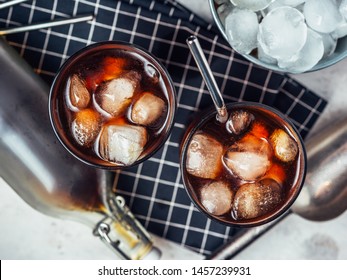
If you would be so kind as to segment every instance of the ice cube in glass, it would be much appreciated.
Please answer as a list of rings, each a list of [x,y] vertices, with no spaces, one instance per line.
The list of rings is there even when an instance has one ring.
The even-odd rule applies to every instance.
[[[211,136],[205,133],[200,133],[194,135],[188,147],[187,152],[186,168],[188,173],[201,178],[209,179],[213,179],[217,177],[220,173],[222,168],[222,164],[221,160],[223,152],[223,147],[221,143]]]
[[[254,116],[249,112],[241,110],[236,110],[230,114],[229,118],[226,124],[226,127],[229,132],[238,135],[246,131],[249,127],[251,123],[254,118]]]
[[[261,139],[251,135],[248,135],[241,140],[242,141],[237,142],[229,148],[223,158],[224,164],[230,173],[238,177],[243,180],[252,181],[250,180],[255,180],[264,175],[269,168],[271,164],[270,158],[271,154],[271,148],[269,144],[266,139]]]
[[[287,134],[284,130],[280,129],[276,129],[272,134],[270,137],[270,142],[274,150],[275,156],[279,159],[284,162],[288,162],[293,161],[296,157],[298,153],[298,146],[294,139]]]
[[[219,181],[214,181],[207,184],[202,187],[200,191],[200,200],[202,204],[208,212],[214,215],[222,215],[230,211],[234,195],[232,190],[227,182]]]
[[[101,157],[108,161],[119,163],[126,165],[130,165],[136,161],[139,157],[144,149],[147,142],[147,132],[145,128],[140,126],[130,125],[125,124],[119,125],[114,125],[110,124],[103,127],[100,137],[98,145],[99,145],[99,152]]]
[[[258,182],[252,183],[248,183],[241,186],[236,193],[233,204],[232,214],[236,220],[251,219],[259,217],[272,210],[279,205],[282,199],[282,192],[281,188],[277,182],[271,179],[265,179]]]
[[[132,108],[131,113],[131,118],[134,123],[147,126],[149,125],[153,125],[165,114],[166,110],[166,105],[164,101],[159,97],[149,92],[144,92],[141,96],[135,103]]]
[[[114,117],[118,116],[123,113],[127,109],[130,104],[136,88],[141,78],[140,74],[134,71],[130,71],[124,75],[124,76],[107,81],[99,86],[95,95],[96,102],[104,112]]]
[[[97,112],[90,109],[84,109],[78,112],[77,112],[74,120],[71,125],[72,134],[77,143],[83,146],[89,146],[94,140],[97,136],[100,130],[100,117]]]
[[[74,111],[86,108],[88,105],[91,99],[90,94],[87,88],[86,87],[84,80],[83,80],[76,74],[75,74],[71,76],[70,83],[68,101],[69,107]]]

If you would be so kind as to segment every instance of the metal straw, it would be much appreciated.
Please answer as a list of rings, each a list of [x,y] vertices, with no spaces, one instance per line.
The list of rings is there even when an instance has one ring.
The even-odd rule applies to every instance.
[[[193,57],[202,75],[206,85],[210,93],[215,106],[217,110],[217,120],[223,123],[227,121],[228,115],[226,107],[221,93],[218,87],[212,72],[207,61],[200,44],[196,36],[190,36],[186,41],[189,47]]]
[[[94,19],[94,15],[86,15],[82,16],[77,16],[73,18],[63,19],[41,23],[34,24],[23,26],[11,28],[0,30],[0,36],[16,33],[29,31],[46,28],[63,25],[68,24],[79,23],[77,22],[91,21]]]
[[[11,0],[13,1],[8,1],[4,3],[1,3],[0,5],[0,9],[6,8],[17,4],[21,4],[20,3],[28,1],[29,0]]]

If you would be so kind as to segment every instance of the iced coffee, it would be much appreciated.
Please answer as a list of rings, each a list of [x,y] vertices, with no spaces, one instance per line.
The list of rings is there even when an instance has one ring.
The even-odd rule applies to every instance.
[[[137,47],[128,44],[117,42],[105,42],[89,46],[71,57],[62,67],[53,84],[50,99],[50,115],[56,134],[64,146],[75,156],[85,162],[92,165],[111,169],[134,165],[147,158],[155,152],[167,138],[172,124],[176,105],[175,92],[172,82],[163,66],[152,56],[147,52]]]
[[[229,117],[226,123],[222,123],[217,120],[215,110],[212,111],[190,126],[185,136],[181,149],[181,167],[184,183],[191,198],[198,208],[215,220],[231,225],[251,226],[258,225],[273,219],[287,210],[299,193],[305,176],[305,153],[301,138],[292,125],[278,112],[269,107],[260,104],[250,103],[236,103],[228,106]]]

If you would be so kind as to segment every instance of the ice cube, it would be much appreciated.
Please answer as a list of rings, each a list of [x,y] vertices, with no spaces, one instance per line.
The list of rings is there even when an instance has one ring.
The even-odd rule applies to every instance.
[[[85,85],[85,82],[76,74],[74,74],[70,79],[69,95],[69,99],[68,99],[72,107],[72,109],[79,109],[77,110],[83,109],[87,107],[90,101],[90,94]]]
[[[344,21],[340,24],[339,24],[337,28],[331,33],[330,33],[333,38],[336,39],[337,39],[347,36],[347,22],[345,21]]]
[[[303,14],[296,9],[291,7],[280,7],[271,11],[267,14],[259,25],[258,42],[265,53],[272,58],[284,60],[290,60],[305,44],[307,36],[307,26]]]
[[[258,53],[258,59],[262,61],[263,62],[270,64],[277,65],[277,59],[274,58],[266,54],[262,48],[261,45],[258,44],[257,55]]]
[[[307,1],[305,0],[277,0],[277,2],[279,1],[284,3],[285,5],[295,7]]]
[[[146,126],[155,124],[164,114],[166,110],[166,105],[164,101],[160,98],[153,94],[149,92],[145,92],[135,103],[132,108],[131,117],[132,121],[135,123]]]
[[[309,70],[313,68],[320,60],[323,56],[324,52],[324,46],[322,36],[317,33],[309,28],[307,31],[307,38],[306,42],[304,46],[296,55],[294,59],[288,61],[278,60],[278,65],[282,68],[293,73],[301,73]]]
[[[292,69],[298,61],[299,59],[299,55],[300,51],[299,51],[290,58],[288,59],[289,58],[282,59],[278,59],[277,62],[278,67],[284,69],[289,72],[293,72],[296,73],[295,69]]]
[[[120,77],[106,82],[99,86],[95,95],[95,102],[99,105],[101,109],[112,116],[118,116],[122,114],[127,109],[131,102],[131,98],[132,98],[142,76],[137,72],[133,71],[129,71],[124,75]]]
[[[324,52],[323,57],[327,57],[333,54],[336,48],[337,44],[337,39],[335,38],[330,34],[324,33],[319,34],[321,35],[323,43],[324,48]],[[337,30],[336,28],[335,32]]]
[[[347,20],[347,0],[342,0],[339,6],[339,11],[345,20]]]
[[[74,138],[80,145],[85,146],[89,146],[94,140],[97,136],[100,130],[101,125],[101,121],[100,117],[98,113],[91,109],[84,109],[77,112],[74,120],[71,125],[72,134]]]
[[[270,4],[267,9],[269,11],[279,7],[289,6],[292,7],[296,7],[304,3],[307,0],[276,0]]]
[[[257,11],[265,9],[270,3],[274,1],[275,0],[230,0],[231,2],[231,3],[240,8],[247,9],[254,11]]]
[[[195,176],[202,178],[209,179],[215,179],[219,175],[222,170],[222,162],[223,148],[222,144],[211,136],[207,134],[203,133],[196,133],[192,138],[187,150],[186,168],[188,173]]]
[[[274,210],[281,203],[282,199],[282,192],[281,188],[277,182],[271,179],[264,179],[260,181],[255,183],[250,183],[242,185],[238,190],[235,195],[233,203],[232,215],[236,220],[240,220],[251,219],[259,217],[268,213]]]
[[[219,7],[218,5],[217,12],[218,14],[220,19],[224,26],[225,26],[225,21],[226,17],[230,14],[233,8],[233,7],[229,1],[224,3],[222,3]]]
[[[229,132],[238,135],[246,131],[254,118],[254,116],[250,113],[246,111],[242,110],[236,110],[231,113],[228,120],[226,124],[226,127]]]
[[[214,215],[222,215],[230,211],[233,199],[233,193],[228,183],[221,181],[214,181],[203,186],[200,191],[200,200],[205,209],[210,213]]]
[[[234,8],[229,15],[225,18],[225,25],[226,33],[228,40],[233,48],[240,53],[245,54],[249,54],[257,45],[257,37],[259,25],[257,16],[255,12],[248,10]]]
[[[130,165],[134,163],[139,157],[143,151],[146,144],[148,136],[145,128],[140,126],[124,124],[120,125],[116,124],[117,125],[111,124],[103,127],[100,137],[99,142],[99,153],[102,158],[106,160],[111,162],[120,163],[126,165]]]
[[[335,0],[307,0],[304,6],[304,13],[306,20],[307,24],[313,29],[318,32],[325,33],[329,33],[334,31],[342,21],[342,17],[339,11],[338,6]]]
[[[289,162],[293,161],[298,153],[298,146],[295,140],[284,131],[285,130],[280,129],[276,129],[271,135],[270,138],[270,142],[274,150],[275,156],[279,159],[284,162]]]
[[[223,159],[224,164],[229,171],[229,172],[233,174],[241,179],[249,181],[255,180],[264,175],[271,165],[270,159],[271,153],[271,148],[269,144],[266,139],[260,139],[252,135],[248,135],[230,147],[224,156]]]

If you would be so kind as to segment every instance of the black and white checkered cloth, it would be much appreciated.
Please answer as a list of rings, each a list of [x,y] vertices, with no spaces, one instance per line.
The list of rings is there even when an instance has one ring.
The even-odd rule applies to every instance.
[[[222,225],[208,219],[193,206],[182,184],[181,175],[179,168],[179,146],[185,129],[197,112],[213,105],[197,67],[190,54],[185,41],[188,36],[194,34],[198,37],[226,101],[231,102],[244,100],[259,102],[275,107],[289,117],[304,138],[325,107],[326,102],[310,91],[288,77],[253,65],[234,52],[220,35],[214,26],[197,17],[174,1],[158,0],[154,1],[132,0],[115,1],[109,0],[78,0],[74,1],[58,0],[35,0],[6,9],[0,10],[0,27],[3,28],[70,17],[79,14],[96,14],[96,20],[91,23],[83,23],[6,36],[8,41],[45,81],[50,83],[58,69],[67,58],[80,49],[91,43],[106,40],[121,40],[136,44],[146,49],[156,56],[167,68],[174,82],[179,102],[175,123],[170,137],[160,150],[151,158],[138,166],[116,173],[115,191],[125,197],[129,206],[137,217],[150,232],[176,242],[203,254],[209,254],[234,235],[239,229]]]

